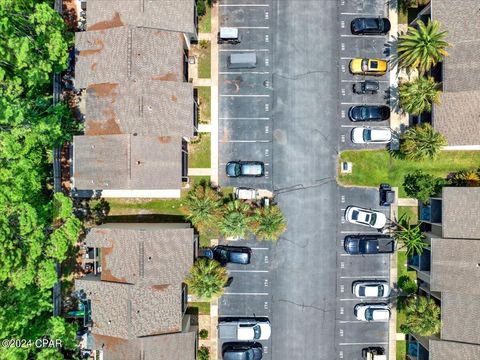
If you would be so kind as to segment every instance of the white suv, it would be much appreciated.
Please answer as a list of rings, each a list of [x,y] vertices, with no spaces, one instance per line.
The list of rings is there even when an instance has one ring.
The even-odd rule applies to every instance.
[[[359,298],[388,298],[390,294],[391,290],[389,285],[385,282],[381,281],[358,281],[353,284],[352,291],[355,296]]]
[[[386,304],[357,304],[354,309],[354,314],[358,320],[362,321],[371,322],[387,322],[390,318],[390,307]]]
[[[358,207],[354,206],[348,206],[345,212],[345,218],[348,222],[370,227],[377,229],[382,229],[386,224],[387,220],[386,215],[380,212]]]

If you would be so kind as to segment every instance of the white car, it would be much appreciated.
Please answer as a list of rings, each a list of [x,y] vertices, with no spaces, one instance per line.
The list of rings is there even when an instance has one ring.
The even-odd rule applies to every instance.
[[[259,322],[255,324],[240,324],[238,328],[238,340],[243,341],[248,341],[269,340],[271,333],[271,327],[269,322]]]
[[[390,128],[386,127],[355,127],[351,132],[351,139],[353,143],[360,144],[369,144],[373,143],[380,144],[387,144],[391,142],[392,138],[392,133]]]
[[[388,298],[390,294],[391,290],[390,286],[386,282],[378,281],[358,281],[353,284],[352,291],[355,296],[359,298]]]
[[[382,229],[386,224],[387,220],[386,215],[380,212],[354,206],[349,206],[345,211],[345,218],[348,222],[365,226],[371,227],[377,229]]]
[[[361,321],[374,322],[387,322],[390,318],[390,309],[387,304],[357,304],[354,309],[354,314],[357,319]]]

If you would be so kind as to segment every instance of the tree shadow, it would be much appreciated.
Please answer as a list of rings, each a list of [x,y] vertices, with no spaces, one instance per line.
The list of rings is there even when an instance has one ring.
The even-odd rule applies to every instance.
[[[156,214],[141,214],[137,215],[132,215],[110,216],[107,217],[106,222],[111,223],[187,223],[185,217],[180,215]]]

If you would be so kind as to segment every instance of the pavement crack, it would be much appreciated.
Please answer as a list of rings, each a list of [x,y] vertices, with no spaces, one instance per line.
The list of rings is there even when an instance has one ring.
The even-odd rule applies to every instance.
[[[310,185],[298,184],[278,189],[274,189],[274,193],[277,195],[296,191],[309,189],[312,188],[319,187],[329,182],[334,180],[334,178],[332,177],[326,177],[328,178],[323,178],[314,180],[315,183]]]
[[[300,248],[305,248],[307,247],[309,243],[309,239],[303,244],[299,244],[296,242],[288,239],[283,236],[279,239],[279,242],[287,241],[287,242],[291,243]]]
[[[308,76],[313,74],[324,73],[328,73],[331,71],[323,70],[313,70],[315,71],[311,71],[299,74],[292,76],[288,76],[276,73],[273,73],[273,77],[277,77],[289,80],[297,80],[303,77]]]
[[[322,307],[311,305],[306,305],[303,303],[297,303],[293,301],[284,299],[279,299],[278,302],[282,302],[294,305],[297,307],[300,307],[302,310],[307,309],[313,309],[317,311],[321,311],[323,313],[333,312],[336,310],[334,309],[326,309]]]

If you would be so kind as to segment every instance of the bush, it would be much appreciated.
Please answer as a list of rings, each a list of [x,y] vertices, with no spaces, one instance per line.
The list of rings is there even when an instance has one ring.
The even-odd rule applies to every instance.
[[[415,172],[407,174],[404,179],[403,186],[407,195],[411,197],[415,198],[425,203],[429,202],[430,197],[440,193],[442,187],[446,185],[446,180],[424,173],[420,170],[415,171]]]
[[[204,329],[202,329],[201,331],[200,329],[199,335],[202,340],[203,338],[203,340],[208,338],[208,330]]]
[[[415,281],[411,279],[408,275],[403,275],[398,278],[398,282],[397,283],[398,287],[404,294],[409,295],[416,293],[418,287]]]
[[[209,348],[203,346],[198,350],[197,355],[197,360],[208,360],[210,359],[209,352]]]
[[[202,16],[206,14],[206,7],[205,0],[197,0],[197,12],[198,16]]]

